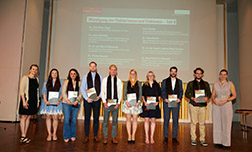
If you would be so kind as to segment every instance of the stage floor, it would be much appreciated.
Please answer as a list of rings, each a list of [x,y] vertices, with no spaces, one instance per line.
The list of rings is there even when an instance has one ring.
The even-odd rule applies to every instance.
[[[176,146],[172,145],[171,138],[171,132],[169,132],[169,144],[163,144],[163,123],[157,122],[156,126],[155,135],[155,144],[151,145],[151,144],[146,145],[144,142],[144,123],[139,121],[136,136],[136,144],[127,144],[127,138],[126,127],[125,122],[118,122],[118,131],[117,138],[120,144],[115,145],[110,142],[106,145],[103,145],[103,143],[94,143],[93,138],[93,131],[91,125],[90,136],[90,140],[88,144],[83,144],[82,141],[84,138],[84,120],[78,120],[77,125],[77,140],[74,142],[64,143],[62,135],[63,126],[63,122],[60,121],[57,134],[58,136],[58,141],[46,142],[47,134],[45,122],[45,119],[40,118],[40,119],[31,121],[30,126],[28,133],[28,137],[32,139],[32,142],[29,144],[21,144],[19,141],[20,134],[19,123],[10,123],[0,122],[0,127],[5,127],[7,130],[0,130],[0,151],[5,152],[12,152],[21,151],[19,152],[58,151],[70,152],[77,151],[108,151],[113,152],[118,151],[147,152],[156,151],[193,152],[197,152],[205,151],[209,152],[230,151],[252,152],[252,129],[248,134],[247,142],[244,138],[241,131],[241,127],[239,123],[233,123],[232,134],[232,145],[230,149],[223,150],[219,148],[215,148],[213,143],[212,124],[206,124],[206,140],[209,145],[208,147],[203,147],[199,144],[199,140],[197,146],[191,146],[190,141],[190,123],[179,123],[178,139],[181,145]],[[102,122],[100,122],[99,135],[101,141],[103,140],[102,135]],[[111,134],[111,122],[109,125],[109,138]],[[170,128],[173,126],[170,122]]]

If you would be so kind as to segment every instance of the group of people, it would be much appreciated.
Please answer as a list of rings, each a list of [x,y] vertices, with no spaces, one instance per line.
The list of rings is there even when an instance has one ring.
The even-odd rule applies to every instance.
[[[42,102],[39,113],[46,115],[46,125],[48,133],[47,141],[57,140],[58,117],[64,112],[64,117],[63,136],[64,142],[76,141],[76,124],[80,103],[83,98],[84,108],[84,116],[85,136],[83,143],[89,143],[89,135],[91,111],[93,111],[93,120],[94,142],[100,143],[98,133],[101,101],[104,107],[103,124],[103,144],[108,144],[108,125],[110,113],[112,113],[112,144],[118,144],[117,136],[118,110],[123,98],[122,112],[126,114],[126,125],[129,144],[134,144],[136,139],[137,121],[139,116],[144,118],[145,140],[145,144],[155,144],[154,135],[156,120],[161,118],[160,102],[163,98],[163,113],[164,119],[163,128],[164,144],[168,143],[169,124],[171,110],[172,112],[172,144],[179,145],[177,138],[178,130],[178,124],[180,105],[183,95],[182,81],[177,76],[178,69],[174,66],[169,69],[169,77],[163,80],[160,87],[159,83],[156,81],[154,72],[149,71],[146,76],[146,81],[142,84],[137,77],[137,70],[130,69],[128,81],[123,84],[117,75],[117,66],[113,64],[109,66],[109,75],[104,78],[97,72],[97,64],[94,62],[89,62],[89,71],[80,82],[80,75],[76,69],[70,69],[66,80],[62,83],[59,77],[59,71],[56,69],[52,69],[49,74],[48,79],[44,84],[42,91]],[[207,146],[205,138],[205,123],[206,107],[211,98],[213,105],[213,142],[218,147],[226,148],[231,146],[231,132],[233,112],[232,109],[232,102],[236,97],[236,91],[233,83],[228,80],[228,71],[224,69],[219,72],[219,80],[213,85],[211,93],[209,82],[203,80],[204,72],[203,68],[197,68],[193,71],[195,79],[187,84],[185,96],[189,101],[191,145],[197,145],[196,126],[199,122],[200,137],[199,140],[202,146]],[[26,136],[31,116],[37,113],[39,105],[39,86],[38,73],[39,67],[34,64],[31,65],[29,74],[23,77],[20,86],[20,95],[21,97],[19,110],[21,135],[20,140],[21,143],[29,143],[32,141]],[[49,101],[49,96],[56,92],[57,97],[56,102],[52,105]]]

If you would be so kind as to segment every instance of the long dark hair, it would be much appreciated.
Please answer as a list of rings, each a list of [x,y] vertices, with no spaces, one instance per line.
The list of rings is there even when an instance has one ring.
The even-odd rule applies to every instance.
[[[56,90],[54,91],[59,91],[59,90],[61,86],[59,75],[59,73],[57,69],[53,68],[50,72],[48,78],[48,80],[46,86],[47,89],[51,87],[52,87]],[[56,71],[57,72],[57,76],[56,81],[54,87],[53,86],[52,77],[51,73],[52,75],[52,71]]]
[[[77,70],[73,68],[71,70],[70,68],[68,75],[67,80],[68,78],[68,83],[67,90],[74,90],[72,80],[70,76],[71,71],[74,71],[76,74],[76,79],[75,77],[76,85],[76,90],[80,89],[79,88],[80,75],[79,74]]]

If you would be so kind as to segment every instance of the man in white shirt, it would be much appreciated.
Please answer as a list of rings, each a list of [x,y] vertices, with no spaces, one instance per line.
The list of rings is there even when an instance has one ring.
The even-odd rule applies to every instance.
[[[117,144],[118,144],[118,141],[116,140],[118,121],[118,111],[119,107],[122,97],[122,84],[121,80],[117,77],[117,69],[116,65],[113,64],[109,66],[109,76],[104,78],[102,82],[101,96],[103,101],[104,107],[104,111],[103,130],[104,139],[103,143],[106,144],[108,143],[108,124],[110,113],[111,111],[112,113],[112,143]]]

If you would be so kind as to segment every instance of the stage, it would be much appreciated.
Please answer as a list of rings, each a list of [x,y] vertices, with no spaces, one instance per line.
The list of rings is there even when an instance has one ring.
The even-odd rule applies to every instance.
[[[171,132],[169,132],[169,143],[165,145],[163,142],[163,122],[157,122],[156,127],[154,139],[156,143],[152,145],[144,143],[144,123],[139,121],[136,136],[136,144],[127,144],[127,138],[126,127],[125,122],[118,122],[118,131],[117,138],[120,144],[115,145],[110,142],[111,132],[111,121],[109,127],[109,142],[106,146],[102,143],[94,143],[93,138],[93,134],[92,125],[90,128],[90,138],[89,143],[83,145],[82,141],[84,138],[84,120],[77,120],[77,140],[74,142],[64,143],[62,135],[63,126],[63,122],[60,121],[57,134],[59,140],[50,142],[46,141],[47,135],[46,127],[45,123],[45,119],[41,118],[37,120],[32,120],[28,132],[28,137],[32,139],[32,142],[29,144],[22,144],[19,142],[20,132],[19,123],[11,123],[1,122],[0,126],[6,128],[6,130],[0,130],[0,137],[1,141],[0,143],[1,151],[11,152],[18,151],[22,152],[47,151],[62,151],[67,152],[78,151],[108,151],[112,152],[119,151],[134,151],[138,152],[142,151],[146,152],[153,151],[170,151],[187,152],[205,151],[209,152],[230,151],[234,151],[251,152],[252,148],[252,139],[251,128],[249,131],[247,141],[243,138],[240,123],[237,122],[233,123],[232,134],[232,145],[230,149],[223,150],[219,148],[215,148],[213,141],[212,124],[206,124],[206,142],[209,144],[208,147],[202,147],[197,140],[197,146],[191,146],[190,141],[190,123],[179,123],[178,138],[180,144],[177,146],[172,145],[171,138]],[[98,135],[102,141],[103,140],[102,131],[102,121],[100,121],[100,126]],[[170,129],[172,125],[170,122]]]

